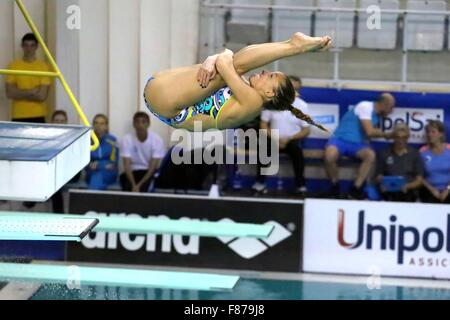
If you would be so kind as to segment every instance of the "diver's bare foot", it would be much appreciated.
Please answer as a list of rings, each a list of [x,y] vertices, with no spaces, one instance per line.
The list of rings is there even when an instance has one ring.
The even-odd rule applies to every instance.
[[[290,42],[298,49],[300,53],[314,52],[318,52],[327,51],[332,46],[332,42],[331,37],[327,36],[323,37],[311,37],[304,34],[300,32],[297,32],[291,37]]]

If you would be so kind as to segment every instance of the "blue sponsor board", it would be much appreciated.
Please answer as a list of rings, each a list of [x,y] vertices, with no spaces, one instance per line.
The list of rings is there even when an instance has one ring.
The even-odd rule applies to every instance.
[[[381,124],[381,129],[385,131],[391,130],[396,123],[405,123],[411,128],[411,144],[419,146],[423,144],[423,133],[427,120],[435,119],[443,121],[446,125],[447,131],[447,141],[450,141],[450,94],[438,93],[391,92],[396,99],[396,110],[391,116],[383,120]],[[386,91],[377,91],[321,88],[306,87],[301,90],[302,98],[310,105],[310,109],[313,114],[314,104],[327,104],[339,106],[339,118],[342,118],[348,110],[362,101],[375,101],[379,95]],[[304,143],[304,148],[309,149],[319,149],[325,146],[327,139],[309,138]],[[324,114],[319,116],[313,116],[316,120],[324,124],[330,124],[334,123],[333,115]],[[377,141],[372,142],[374,148],[378,150],[386,146],[386,142]]]

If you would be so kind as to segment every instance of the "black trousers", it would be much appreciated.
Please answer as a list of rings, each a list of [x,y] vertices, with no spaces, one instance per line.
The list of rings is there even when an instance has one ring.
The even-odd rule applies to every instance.
[[[120,183],[123,191],[126,191],[131,192],[132,190],[132,185],[127,176],[126,173],[124,173],[120,175]],[[132,171],[132,173],[136,182],[138,182],[145,176],[148,171],[149,170],[139,170],[135,171]],[[140,192],[144,193],[148,192],[149,187],[151,182],[153,178],[150,178],[145,184],[141,186],[140,191]]]
[[[58,213],[62,214],[65,213],[64,208],[64,203],[63,194],[62,190],[58,190],[51,198],[52,204],[53,213]]]
[[[64,206],[64,199],[63,195],[64,191],[64,186],[59,190],[51,197],[53,213],[61,213],[61,214],[65,213]],[[81,176],[81,172],[80,172],[69,181],[69,183],[74,183],[78,182]]]
[[[38,117],[34,118],[26,118],[16,119],[12,119],[12,122],[16,122],[31,123],[46,123],[46,118],[44,117]]]
[[[420,191],[420,197],[422,202],[429,203],[450,203],[450,193],[447,197],[444,202],[442,202],[433,196],[427,188],[423,187]]]
[[[418,198],[417,193],[415,190],[411,190],[406,193],[400,192],[388,192],[382,193],[382,195],[383,199],[387,201],[398,202],[416,202],[417,198]]]
[[[305,166],[304,161],[304,156],[302,148],[299,145],[299,140],[290,141],[284,149],[279,150],[280,154],[282,153],[288,155],[292,161],[295,177],[296,187],[298,188],[303,187],[307,184],[305,183],[304,170]],[[264,180],[264,176],[261,175],[261,169],[263,166],[258,160],[258,164],[257,181],[263,184]],[[271,139],[268,139],[268,154],[270,157],[271,145]]]

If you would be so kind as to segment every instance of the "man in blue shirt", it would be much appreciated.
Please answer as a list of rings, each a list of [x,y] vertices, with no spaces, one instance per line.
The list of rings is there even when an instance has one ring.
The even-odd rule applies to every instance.
[[[359,168],[356,180],[350,192],[350,198],[357,199],[363,199],[365,196],[363,190],[363,186],[368,176],[375,161],[376,157],[374,152],[370,145],[370,139],[382,137],[387,139],[391,139],[391,134],[376,128],[382,118],[390,114],[395,106],[395,99],[390,93],[383,93],[375,102],[365,101],[361,102],[352,109],[347,112],[341,120],[339,125],[327,144],[325,151],[325,166],[326,172],[332,184],[331,193],[334,197],[340,194],[338,182],[338,159],[343,156],[360,159],[362,162]]]

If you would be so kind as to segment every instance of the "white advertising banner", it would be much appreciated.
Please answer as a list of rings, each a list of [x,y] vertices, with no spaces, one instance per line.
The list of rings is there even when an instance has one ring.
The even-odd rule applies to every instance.
[[[304,229],[303,268],[304,272],[313,272],[394,276],[450,279],[450,205],[436,205],[432,204],[352,201],[307,199],[305,203],[304,218]]]

